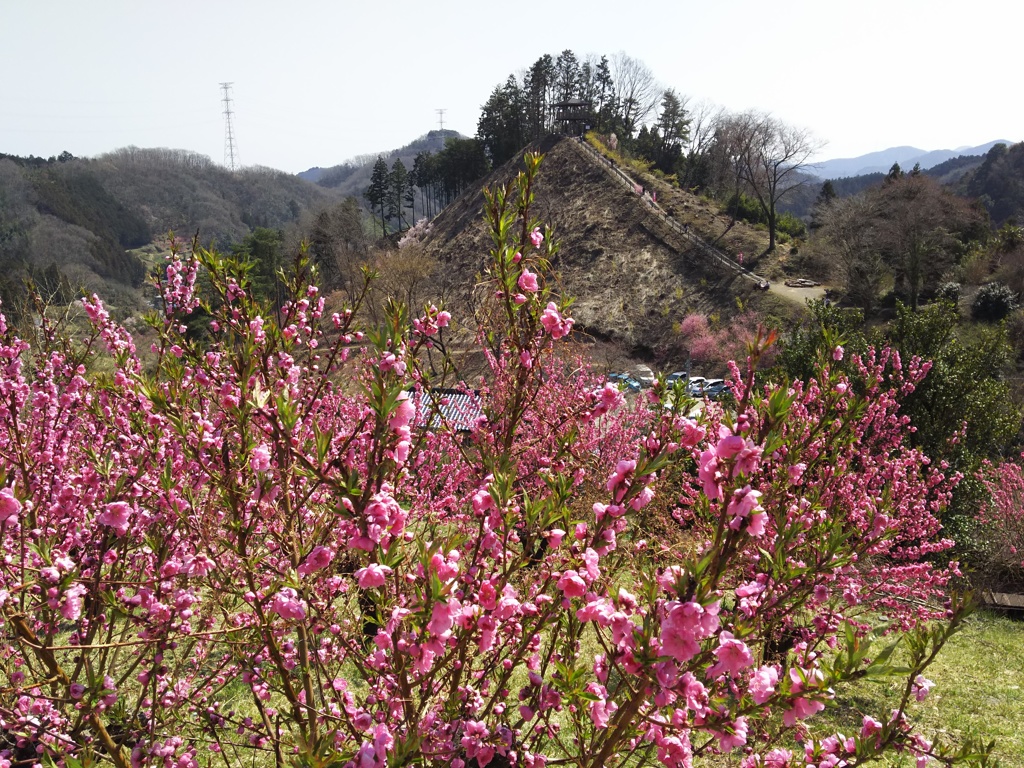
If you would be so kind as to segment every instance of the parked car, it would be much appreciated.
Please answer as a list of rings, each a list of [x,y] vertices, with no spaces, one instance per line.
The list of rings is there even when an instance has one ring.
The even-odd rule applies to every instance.
[[[725,381],[720,379],[714,379],[706,382],[704,386],[704,392],[705,396],[712,400],[717,400],[730,393],[731,390]]]
[[[690,383],[687,388],[688,393],[694,397],[701,398],[706,397],[715,401],[725,394],[729,392],[728,386],[724,380],[719,378],[712,379],[708,379],[701,377],[695,377]]]
[[[707,380],[705,377],[695,376],[688,379],[686,386],[687,395],[688,394],[694,397],[703,397],[703,385]]]
[[[636,380],[640,382],[641,386],[645,388],[653,387],[656,379],[654,372],[648,365],[641,364],[634,367],[632,375]]]
[[[676,371],[667,375],[665,379],[665,384],[667,388],[672,388],[677,382],[681,381],[685,383],[689,379],[689,374],[684,371]]]
[[[629,373],[613,373],[608,375],[608,381],[619,385],[620,389],[624,391],[635,392],[639,392],[643,387],[642,383]]]

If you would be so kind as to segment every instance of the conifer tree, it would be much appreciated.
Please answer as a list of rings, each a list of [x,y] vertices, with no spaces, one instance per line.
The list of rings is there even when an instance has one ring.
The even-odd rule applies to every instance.
[[[389,181],[389,175],[386,163],[382,156],[378,156],[373,169],[370,186],[363,195],[370,204],[372,210],[375,214],[379,211],[382,233],[386,234],[386,225],[384,209],[384,205],[388,195]]]

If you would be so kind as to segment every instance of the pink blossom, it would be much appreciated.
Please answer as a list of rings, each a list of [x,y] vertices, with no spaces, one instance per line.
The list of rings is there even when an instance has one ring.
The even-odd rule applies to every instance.
[[[779,680],[778,667],[766,665],[753,670],[748,688],[751,694],[754,703],[760,705],[765,703],[774,693]]]
[[[720,439],[715,448],[715,452],[719,459],[727,460],[736,456],[745,446],[746,441],[742,436],[733,434],[727,434]]]
[[[599,558],[598,553],[593,549],[589,547],[584,552],[585,573],[588,580],[592,582],[600,577]]]
[[[574,321],[572,318],[564,318],[558,310],[557,305],[553,302],[549,302],[541,316],[541,323],[545,330],[550,334],[553,339],[558,339],[568,335],[571,331]]]
[[[268,446],[261,444],[253,450],[250,459],[250,466],[254,472],[265,472],[269,470],[271,466],[271,454]]]
[[[614,493],[617,501],[621,499],[625,492],[625,488],[621,488],[625,483],[627,477],[636,469],[636,461],[632,460],[620,460],[617,464],[614,473],[609,478],[606,485],[608,491]]]
[[[285,587],[275,594],[268,606],[268,611],[277,614],[283,618],[298,621],[305,619],[307,608],[306,602],[299,597],[297,592],[293,588]]]
[[[917,675],[912,686],[912,691],[917,701],[920,702],[924,700],[928,695],[930,691],[934,686],[933,682],[923,677],[923,675]]]
[[[728,732],[714,732],[719,742],[719,747],[724,751],[730,750],[747,744],[748,724],[745,717],[739,717],[729,727]]]
[[[711,500],[715,500],[721,497],[721,489],[719,484],[721,480],[718,459],[714,451],[706,450],[701,453],[698,465],[698,476],[703,486],[704,494]]]
[[[837,362],[842,360],[844,356],[844,348],[838,345],[834,348],[832,356],[833,360]]]
[[[84,598],[87,592],[86,587],[79,583],[74,583],[65,591],[64,600],[60,607],[60,612],[63,617],[69,621],[75,621],[80,618],[84,605]]]
[[[794,755],[790,750],[782,749],[773,749],[763,758],[763,768],[789,768]]]
[[[754,662],[750,649],[741,640],[737,639],[729,631],[722,631],[719,636],[719,647],[713,652],[719,662],[707,670],[707,678],[714,678],[725,673],[736,676]]]
[[[694,420],[687,418],[682,418],[677,421],[676,426],[682,433],[681,445],[685,448],[692,448],[702,441],[706,435],[706,429],[702,426],[698,425]]]
[[[552,529],[544,533],[546,539],[549,547],[553,549],[560,546],[565,535],[565,531],[560,529]]]
[[[534,293],[538,291],[539,286],[536,274],[525,269],[520,276],[517,283],[520,289],[528,293]]]
[[[592,702],[589,706],[589,714],[596,728],[601,729],[606,728],[610,717],[619,708],[613,701],[608,699],[608,693],[604,686],[593,682],[587,685],[586,690],[589,693],[597,697],[597,700]]]
[[[581,597],[585,594],[587,586],[580,574],[574,570],[567,570],[562,574],[557,583],[557,588],[563,592],[566,597],[571,598]]]
[[[883,724],[877,720],[869,716],[865,715],[862,722],[861,737],[866,739],[873,735],[880,734],[883,728]]]
[[[454,598],[450,598],[447,602],[435,602],[432,610],[431,619],[427,626],[428,631],[433,635],[444,638],[449,637],[451,628],[454,624],[454,618],[461,610],[461,605],[458,600]]]
[[[297,571],[299,574],[305,576],[327,567],[332,561],[334,556],[334,552],[325,546],[317,546],[309,553],[304,562],[298,566]]]
[[[387,578],[392,572],[391,567],[375,563],[355,571],[355,575],[358,585],[362,589],[368,589],[382,587],[386,582]]]
[[[737,489],[730,500],[727,509],[727,514],[733,517],[729,527],[738,531],[742,521],[752,513],[761,509],[759,502],[761,493],[746,485],[741,489]]]
[[[495,504],[493,498],[487,489],[480,489],[472,495],[472,504],[474,511],[477,515],[482,515],[489,510],[495,508]]]
[[[793,727],[798,720],[803,720],[824,709],[825,704],[821,701],[808,699],[801,697],[793,699],[792,708],[784,712],[783,722],[786,727]]]
[[[661,624],[661,639],[663,652],[681,662],[687,662],[700,651],[699,641],[711,636],[718,626],[718,602],[706,608],[695,602],[679,603],[674,601],[668,604],[668,612]]]
[[[388,425],[391,430],[396,431],[408,426],[412,421],[415,416],[415,404],[410,397],[408,392],[403,391],[399,393],[395,408],[389,419]]]
[[[127,532],[129,520],[132,513],[132,509],[130,505],[125,502],[119,501],[108,503],[105,509],[97,518],[97,521],[103,525],[109,526],[114,529],[117,534],[123,535]]]
[[[12,487],[5,487],[0,490],[0,524],[10,521],[16,521],[23,507],[22,503],[14,496]]]
[[[534,228],[532,232],[530,233],[529,238],[531,242],[535,248],[539,248],[545,238],[539,228]]]

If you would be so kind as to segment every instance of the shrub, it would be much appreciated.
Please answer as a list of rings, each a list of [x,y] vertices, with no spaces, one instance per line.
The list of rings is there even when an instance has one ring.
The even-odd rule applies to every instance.
[[[982,286],[972,304],[972,315],[976,320],[995,321],[1003,319],[1018,306],[1018,296],[1007,285],[993,281]]]
[[[787,211],[777,218],[777,230],[788,235],[793,238],[803,238],[806,234],[806,226],[804,222],[789,211]]]
[[[979,475],[988,493],[988,498],[983,505],[978,518],[975,566],[979,585],[998,590],[1018,590],[1024,586],[1024,473],[1019,462],[1008,461],[997,464],[985,462]]]
[[[733,217],[747,222],[753,225],[767,223],[765,219],[763,211],[756,200],[740,192],[736,192],[728,201],[726,207],[726,212]]]
[[[794,745],[814,764],[870,760],[895,751],[960,763],[944,744],[930,744],[912,728],[907,711],[931,687],[921,675],[962,618],[960,606],[936,603],[956,568],[942,564],[937,519],[953,481],[904,444],[898,397],[912,392],[928,367],[883,351],[850,361],[866,387],[857,393],[833,366],[845,353],[833,348],[807,385],[755,387],[756,362],[772,339],[756,335],[747,368],[732,367],[735,409],[710,405],[697,419],[682,415],[681,405],[626,408],[621,394],[559,351],[574,323],[548,281],[553,246],[529,215],[538,157],[527,155],[525,174],[488,194],[484,212],[494,245],[482,289],[479,339],[491,369],[465,436],[452,425],[444,362],[451,317],[432,305],[415,316],[391,302],[381,328],[355,330],[356,306],[329,317],[301,258],[276,322],[252,296],[245,266],[206,251],[171,259],[158,285],[166,314],[154,318],[156,364],[144,370],[131,338],[95,297],[83,303],[94,330],[81,350],[63,344],[45,322],[37,355],[0,322],[0,547],[0,582],[3,760],[51,759],[80,764],[187,766],[260,762],[309,766],[445,765],[602,766],[634,759],[685,767],[696,754],[744,751],[743,768],[790,762]],[[807,731],[839,685],[864,676],[903,679],[896,710],[867,717],[850,738]],[[689,541],[676,552],[638,538],[635,520],[654,503]],[[871,627],[880,610],[911,632],[899,667],[888,664],[890,650],[871,651]],[[185,338],[181,320],[201,308],[213,318],[203,347]],[[88,379],[85,365],[104,349],[113,373]],[[216,301],[199,301],[194,288],[203,272]]]
[[[961,286],[959,282],[948,281],[940,285],[936,294],[936,298],[940,300],[947,301],[955,303],[959,302],[961,294]]]

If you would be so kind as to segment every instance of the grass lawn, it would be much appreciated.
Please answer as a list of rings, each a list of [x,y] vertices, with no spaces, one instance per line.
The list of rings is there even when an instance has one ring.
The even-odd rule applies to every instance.
[[[936,684],[931,694],[923,703],[913,705],[908,713],[926,734],[946,733],[954,736],[970,732],[987,740],[996,740],[995,754],[1007,768],[1024,768],[1024,621],[1011,619],[995,614],[979,611],[966,620],[962,630],[951,639],[925,675]],[[839,729],[849,732],[860,726],[862,714],[881,714],[897,700],[899,692],[896,682],[864,683],[839,693],[838,708],[827,710],[824,716],[833,721]]]

